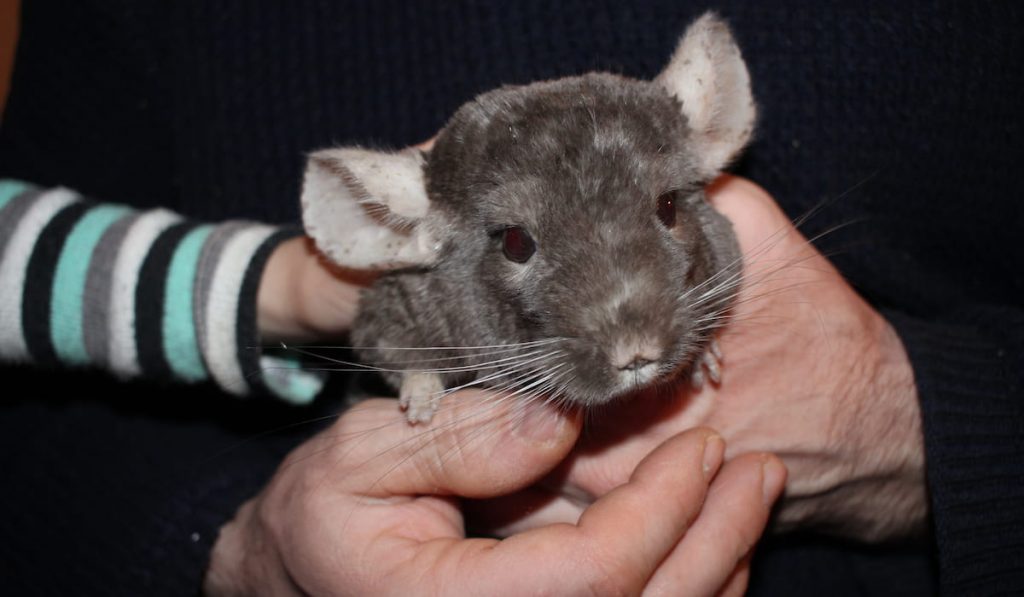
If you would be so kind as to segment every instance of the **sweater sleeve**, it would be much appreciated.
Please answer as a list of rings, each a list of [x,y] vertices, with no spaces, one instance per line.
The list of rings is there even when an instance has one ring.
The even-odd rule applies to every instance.
[[[141,376],[196,382],[211,379],[227,392],[240,396],[267,390],[292,403],[310,402],[323,384],[320,375],[303,371],[281,359],[262,354],[256,324],[256,296],[263,269],[275,246],[299,232],[250,222],[232,221],[216,225],[197,223],[166,210],[137,211],[125,206],[89,202],[66,188],[41,189],[15,180],[0,180],[0,359],[49,366],[100,366],[124,378]]]
[[[1024,313],[1011,307],[977,306],[952,312],[945,322],[924,321],[898,313],[885,313],[902,338],[913,367],[921,405],[925,441],[927,478],[943,594],[994,594],[1024,587],[1024,378]]]

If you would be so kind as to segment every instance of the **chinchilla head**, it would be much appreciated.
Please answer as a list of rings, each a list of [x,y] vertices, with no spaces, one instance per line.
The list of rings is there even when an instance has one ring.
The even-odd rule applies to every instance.
[[[302,197],[305,228],[327,256],[347,267],[398,269],[414,267],[443,273],[481,288],[480,299],[495,302],[486,312],[512,312],[516,325],[504,342],[558,339],[558,360],[574,374],[565,376],[560,391],[567,399],[586,405],[599,403],[671,375],[701,353],[723,303],[707,298],[714,281],[737,256],[729,225],[706,205],[702,189],[750,139],[755,114],[746,67],[725,24],[709,13],[690,26],[665,70],[653,82],[595,73],[488,92],[461,107],[438,136],[432,151],[379,152],[357,148],[328,149],[311,155]]]

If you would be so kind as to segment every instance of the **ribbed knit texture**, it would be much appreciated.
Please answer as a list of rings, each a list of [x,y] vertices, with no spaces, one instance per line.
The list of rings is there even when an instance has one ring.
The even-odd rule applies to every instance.
[[[924,322],[892,313],[888,314],[901,336],[914,366],[927,437],[927,471],[943,582],[961,594],[991,595],[1024,588],[1024,476],[1022,472],[1024,449],[1024,371],[1019,355],[1024,354],[1024,314],[1003,309],[980,307],[955,313],[954,323]]]
[[[305,152],[335,143],[401,146],[429,138],[453,110],[473,94],[498,85],[602,69],[648,78],[659,70],[687,22],[711,6],[731,22],[750,68],[762,118],[753,144],[736,168],[763,184],[794,217],[832,198],[807,226],[809,236],[841,224],[851,225],[818,241],[844,273],[874,305],[884,309],[905,340],[915,368],[923,411],[935,535],[898,557],[899,566],[863,564],[865,552],[844,546],[781,541],[764,544],[755,566],[753,594],[929,592],[927,556],[934,554],[939,586],[947,595],[1019,593],[1024,450],[1020,447],[1023,353],[1019,322],[1024,294],[1024,183],[1019,173],[1024,133],[1024,15],[1017,1],[847,2],[731,0],[711,4],[665,0],[650,2],[376,2],[185,0],[176,2],[34,0],[23,7],[24,24],[12,89],[0,133],[0,173],[47,186],[64,185],[94,197],[139,207],[164,207],[205,222],[241,217],[282,224],[297,221],[298,191]],[[161,419],[136,403],[140,426],[159,426],[166,434],[104,434],[104,427],[121,425],[119,415],[95,403],[74,412],[95,419],[96,433],[86,439],[60,436],[65,409],[52,407],[53,424],[6,435],[3,451],[23,464],[2,485],[12,490],[12,509],[29,508],[32,485],[44,477],[82,501],[91,499],[76,488],[93,474],[111,475],[126,500],[133,490],[132,533],[125,534],[53,513],[33,532],[6,526],[4,550],[29,552],[54,528],[93,542],[142,544],[161,532],[196,527],[169,504],[196,498],[213,485],[206,476],[116,477],[117,468],[74,456],[77,441],[113,460],[122,450],[149,453],[156,463],[203,452],[244,434],[203,426],[204,432]],[[117,552],[120,560],[74,578],[103,592],[149,593],[155,586],[197,586],[201,572],[181,556],[171,565],[148,550]],[[34,401],[71,393],[61,380],[31,376]],[[266,457],[222,474],[256,479],[273,465]],[[222,503],[199,533],[206,539],[236,504]],[[65,454],[62,466],[43,473],[26,464]],[[46,405],[4,413],[5,429]],[[41,588],[82,586],[50,577],[33,577]],[[88,388],[99,396],[119,390],[91,378]],[[94,495],[96,517],[109,507]],[[175,558],[173,545],[161,557]]]
[[[37,366],[88,366],[104,368],[125,378],[144,376],[152,380],[201,381],[211,376],[225,391],[239,396],[271,390],[286,400],[308,404],[323,383],[321,375],[280,367],[274,357],[263,355],[257,328],[256,296],[267,259],[280,242],[299,233],[295,228],[279,228],[236,220],[216,226],[203,226],[163,209],[138,212],[121,205],[94,204],[63,188],[42,190],[18,181],[2,180],[5,196],[0,198],[0,272],[4,272],[0,300],[0,353],[8,362],[30,362]],[[263,371],[272,372],[269,385],[263,383]]]

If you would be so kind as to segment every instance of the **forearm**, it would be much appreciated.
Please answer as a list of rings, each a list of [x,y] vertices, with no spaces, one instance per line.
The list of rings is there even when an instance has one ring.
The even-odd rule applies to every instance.
[[[68,189],[41,189],[5,180],[0,208],[0,306],[0,357],[9,361],[71,366],[99,366],[124,377],[144,376],[193,382],[211,378],[230,393],[245,394],[261,389],[265,379],[260,361],[256,297],[266,261],[280,243],[296,233],[254,223],[234,221],[214,226],[191,222],[167,210],[139,212],[125,206],[91,203]]]

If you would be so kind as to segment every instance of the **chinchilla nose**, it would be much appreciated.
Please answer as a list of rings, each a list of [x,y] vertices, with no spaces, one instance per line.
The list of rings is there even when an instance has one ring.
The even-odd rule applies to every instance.
[[[655,363],[662,357],[662,349],[655,343],[647,338],[639,341],[621,342],[616,345],[610,356],[612,366],[619,370],[626,371],[637,371]]]
[[[620,370],[635,371],[641,369],[646,366],[652,364],[654,361],[642,358],[643,357],[638,357],[626,365],[620,368]]]

